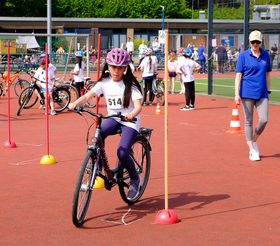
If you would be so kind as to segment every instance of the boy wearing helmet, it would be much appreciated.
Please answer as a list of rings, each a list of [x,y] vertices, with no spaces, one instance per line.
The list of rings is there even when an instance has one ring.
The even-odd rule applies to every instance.
[[[35,73],[34,78],[38,79],[41,82],[36,82],[36,84],[40,87],[40,91],[42,94],[43,92],[46,99],[46,89],[47,91],[46,84],[46,61],[46,57],[44,56],[45,57],[40,57],[40,65],[36,72]],[[54,103],[52,95],[53,84],[55,80],[55,73],[54,66],[52,67],[48,66],[48,89],[50,100],[50,102],[49,100],[51,110],[50,113],[51,115],[55,115],[56,113],[55,109],[54,108]],[[42,101],[39,109],[40,109],[44,107],[42,103]],[[38,94],[39,98],[41,98],[39,92]]]
[[[179,70],[181,71],[182,75],[182,80],[184,84],[185,90],[185,98],[186,104],[183,108],[179,109],[185,111],[194,110],[195,100],[195,87],[194,80],[193,71],[201,69],[201,66],[196,62],[191,59],[192,53],[190,49],[186,48],[183,53],[183,54],[185,58],[183,62],[179,65]]]
[[[83,61],[83,51],[79,50],[75,52],[75,56],[76,62],[73,72],[72,70],[71,73],[74,77],[74,85],[76,88],[78,92],[78,97],[82,96],[81,95],[81,90],[85,89],[84,88],[84,76],[85,64]]]
[[[101,127],[101,135],[104,141],[107,136],[116,134],[120,129],[122,132],[120,142],[117,151],[117,155],[122,164],[127,170],[130,176],[130,184],[127,196],[128,200],[133,200],[138,195],[140,186],[140,179],[138,174],[136,171],[134,163],[129,154],[129,151],[137,136],[140,126],[140,118],[142,94],[140,85],[132,73],[129,65],[130,61],[130,56],[124,49],[118,48],[113,48],[107,55],[106,60],[101,77],[96,85],[88,92],[74,102],[69,104],[69,109],[73,109],[78,106],[84,104],[93,96],[101,96],[102,93],[106,101],[108,114],[115,114],[119,112],[126,117],[127,121],[123,121],[118,118],[114,119],[110,118],[103,121]],[[135,123],[130,121],[136,116],[137,121]]]

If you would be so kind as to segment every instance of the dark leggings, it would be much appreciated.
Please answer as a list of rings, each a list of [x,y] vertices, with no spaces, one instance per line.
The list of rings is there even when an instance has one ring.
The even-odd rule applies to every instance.
[[[81,92],[84,88],[84,82],[75,82],[74,85],[78,92],[78,97],[81,97]]]
[[[193,105],[194,107],[195,101],[195,86],[194,81],[190,82],[184,82],[185,91],[185,95],[186,105],[188,106]]]
[[[154,98],[153,89],[152,91],[152,86],[154,78],[153,76],[149,77],[145,77],[143,78],[144,82],[144,101],[145,103],[147,99],[147,95],[149,92],[149,102],[152,102]]]
[[[135,141],[138,134],[136,130],[129,127],[123,125],[119,123],[113,119],[107,119],[102,122],[101,127],[101,135],[104,140],[107,136],[117,134],[120,129],[122,131],[120,141],[117,150],[117,154],[118,158],[123,166],[126,168],[129,174],[131,179],[136,180],[138,179],[138,175],[136,171],[134,163],[132,159],[129,154],[130,149],[133,144]]]

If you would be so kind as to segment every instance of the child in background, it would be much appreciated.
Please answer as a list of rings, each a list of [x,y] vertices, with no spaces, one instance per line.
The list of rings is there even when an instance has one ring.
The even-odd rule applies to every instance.
[[[185,90],[185,95],[186,105],[182,108],[179,110],[185,111],[194,110],[195,100],[195,86],[193,72],[195,70],[200,70],[201,66],[196,62],[191,59],[192,54],[189,48],[186,48],[183,54],[185,58],[185,60],[181,63],[179,68],[182,74],[182,80],[184,84]]]
[[[81,92],[84,88],[84,76],[85,64],[83,61],[83,52],[81,51],[76,51],[75,54],[76,63],[74,69],[71,73],[73,76],[74,74],[74,85],[76,88],[78,92],[78,97],[82,96],[81,95]]]
[[[177,66],[177,62],[176,51],[174,50],[170,50],[170,54],[168,62],[168,66],[169,82],[169,92],[172,94],[176,93],[175,92],[175,81],[177,73],[176,72]]]
[[[46,95],[46,58],[44,57],[40,59],[40,65],[39,67],[35,73],[34,77],[41,81],[37,81],[37,83],[36,83],[40,88],[41,93],[44,93],[45,98],[47,98]],[[50,113],[51,115],[55,115],[56,113],[55,109],[54,108],[54,103],[52,95],[54,80],[55,82],[55,71],[52,67],[48,67],[48,92],[50,100],[50,102],[49,100],[51,110]],[[46,101],[45,104],[46,105],[47,105]]]

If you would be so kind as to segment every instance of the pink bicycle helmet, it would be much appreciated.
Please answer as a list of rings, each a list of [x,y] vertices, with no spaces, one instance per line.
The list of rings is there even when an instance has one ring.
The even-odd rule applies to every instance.
[[[130,57],[128,53],[123,49],[119,48],[115,48],[108,52],[106,59],[106,61],[109,65],[118,66],[128,66],[130,63]]]

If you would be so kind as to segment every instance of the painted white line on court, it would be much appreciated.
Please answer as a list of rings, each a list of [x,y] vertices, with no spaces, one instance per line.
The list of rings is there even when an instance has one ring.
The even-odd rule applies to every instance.
[[[22,143],[18,143],[18,145],[26,146],[30,146],[37,147],[43,146],[43,144],[36,144]]]
[[[111,220],[103,219],[101,220],[103,221],[114,224],[123,225],[129,225],[134,223],[139,220],[141,219],[138,219],[128,223],[125,222],[125,217],[130,213],[131,209],[130,207],[127,212],[122,216],[121,221],[121,222]]]
[[[36,160],[39,161],[39,159],[29,159],[31,160],[27,160],[16,162],[11,162],[7,163],[10,165],[19,166],[30,164],[34,161]]]
[[[139,220],[141,219],[138,219],[128,223],[125,222],[125,217],[130,213],[131,209],[130,207],[127,212],[123,215],[122,220],[121,220],[124,225],[129,225],[134,223]]]

